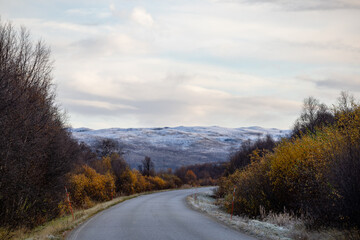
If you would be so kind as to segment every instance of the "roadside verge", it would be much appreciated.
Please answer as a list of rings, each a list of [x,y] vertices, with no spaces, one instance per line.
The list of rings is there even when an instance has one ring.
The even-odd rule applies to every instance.
[[[174,190],[172,189],[168,190],[164,190],[145,192],[132,195],[128,196],[123,196],[115,198],[110,201],[99,203],[92,207],[87,209],[78,209],[74,210],[74,214],[75,220],[73,220],[71,214],[60,217],[55,219],[35,228],[34,230],[28,231],[25,229],[19,229],[11,233],[12,237],[9,239],[22,239],[31,240],[54,239],[58,239],[60,240],[65,239],[68,233],[86,221],[90,218],[98,213],[118,204],[130,199],[135,198],[139,196],[158,192],[169,191]]]
[[[342,240],[349,239],[347,233],[334,229],[324,229],[316,231],[310,231],[306,230],[304,222],[288,213],[278,214],[269,214],[261,220],[255,219],[251,219],[245,216],[233,216],[233,217],[222,209],[213,197],[213,191],[209,191],[204,193],[193,194],[187,197],[186,200],[187,204],[194,210],[201,212],[222,223],[234,229],[246,234],[251,235],[259,239],[274,240],[293,240],[297,239],[316,240],[322,239],[331,240]]]

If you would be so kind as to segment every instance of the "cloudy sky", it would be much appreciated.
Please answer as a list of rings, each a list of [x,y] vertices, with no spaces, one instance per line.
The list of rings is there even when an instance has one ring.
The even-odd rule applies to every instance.
[[[43,39],[51,48],[55,68],[53,73],[58,95],[57,100],[67,112],[70,124],[74,127],[106,128],[113,127],[198,126],[208,126],[215,125],[227,127],[258,126],[289,129],[301,110],[304,97],[313,96],[328,104],[334,103],[341,90],[349,91],[360,99],[360,0],[150,0],[97,0],[0,0],[0,15],[2,21],[10,21],[17,26],[24,25],[31,31],[34,40]]]

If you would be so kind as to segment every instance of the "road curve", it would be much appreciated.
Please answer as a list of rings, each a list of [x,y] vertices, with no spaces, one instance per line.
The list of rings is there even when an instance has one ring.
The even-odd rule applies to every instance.
[[[247,236],[224,225],[198,212],[192,210],[187,207],[185,197],[196,192],[208,191],[210,188],[192,189],[178,190],[144,195],[124,202],[114,206],[98,214],[71,232],[67,239],[72,240],[163,240],[233,240],[254,240],[255,238]]]

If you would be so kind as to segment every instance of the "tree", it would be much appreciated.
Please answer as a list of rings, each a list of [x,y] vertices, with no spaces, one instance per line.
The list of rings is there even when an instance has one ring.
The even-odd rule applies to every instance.
[[[188,170],[186,173],[185,178],[186,182],[191,185],[195,185],[196,183],[197,178],[195,174],[192,170]]]
[[[320,128],[331,125],[335,122],[335,117],[334,115],[325,104],[321,104],[318,100],[313,97],[309,97],[304,100],[303,108],[299,118],[295,122],[292,133],[292,137],[301,137],[301,135],[306,133],[310,133],[314,134],[318,128]]]
[[[198,181],[200,184],[211,185],[215,184],[215,181],[221,177],[222,177],[228,164],[229,163],[219,162],[215,162],[213,163],[209,163],[197,164],[185,166],[179,167],[181,168],[176,169],[175,174],[181,181],[185,183],[186,181],[185,176],[188,170],[189,170],[193,171],[196,176]]]
[[[338,111],[339,112],[349,112],[353,110],[356,106],[356,104],[355,99],[353,95],[345,91],[342,91],[340,94],[340,95],[337,100],[337,104],[336,108]]]
[[[142,165],[139,166],[139,171],[143,174],[141,175],[148,176],[153,176],[155,175],[154,164],[149,156],[145,156],[144,160],[142,160]]]
[[[116,140],[108,138],[97,142],[95,146],[96,152],[99,157],[104,157],[109,156],[113,153],[117,153],[117,154],[121,155],[120,145],[119,144]]]
[[[253,142],[249,140],[243,142],[239,150],[230,156],[230,160],[226,170],[225,175],[228,175],[233,173],[238,169],[242,169],[251,163],[251,155],[254,150],[266,151],[264,150],[272,151],[276,145],[276,141],[269,135],[268,135],[264,138],[260,138]]]
[[[0,23],[0,226],[15,227],[23,224],[32,227],[58,215],[58,204],[64,196],[65,174],[71,170],[72,164],[79,161],[81,149],[65,129],[63,115],[55,103],[55,93],[52,81],[52,62],[50,58],[50,49],[40,41],[36,43],[31,42],[29,32],[24,28],[17,30],[9,23]]]
[[[112,170],[116,180],[115,181],[116,191],[119,192],[121,191],[121,177],[124,172],[129,168],[127,163],[122,156],[119,155],[115,153],[113,153],[110,157],[111,164]]]

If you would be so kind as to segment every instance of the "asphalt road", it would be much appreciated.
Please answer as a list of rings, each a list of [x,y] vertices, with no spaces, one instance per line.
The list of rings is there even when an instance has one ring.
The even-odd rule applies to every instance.
[[[72,240],[110,240],[114,239],[121,240],[211,240],[254,240],[255,238],[247,236],[220,223],[200,213],[188,208],[185,201],[185,197],[195,192],[207,191],[210,188],[201,188],[194,190],[195,189],[178,190],[145,195],[129,200],[112,207],[96,215],[80,226],[71,232],[67,239]]]

